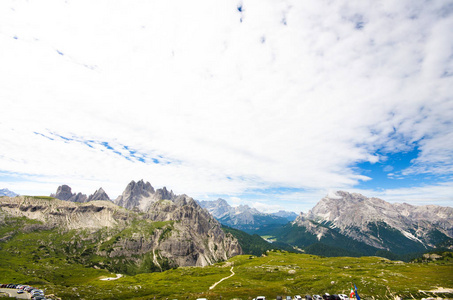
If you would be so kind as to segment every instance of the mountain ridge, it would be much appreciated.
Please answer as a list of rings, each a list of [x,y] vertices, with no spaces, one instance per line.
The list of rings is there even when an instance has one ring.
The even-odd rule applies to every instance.
[[[407,204],[392,204],[381,199],[373,197],[369,198],[359,194],[339,191],[333,196],[327,196],[323,198],[307,213],[301,213],[293,223],[295,226],[305,227],[308,232],[316,236],[319,240],[327,234],[330,229],[356,241],[362,242],[378,249],[400,253],[404,252],[404,247],[409,247],[419,251],[435,248],[439,242],[453,238],[453,208],[434,206],[415,206]]]
[[[53,233],[57,230],[61,236],[72,235],[70,243],[80,245],[77,249],[68,250],[67,255],[81,261],[86,265],[101,267],[109,266],[110,271],[133,272],[146,272],[166,269],[179,266],[206,266],[242,253],[241,247],[232,235],[223,232],[218,222],[191,198],[185,195],[181,195],[172,200],[162,200],[154,202],[149,212],[139,212],[121,207],[109,200],[100,200],[82,203],[70,201],[73,193],[66,193],[68,201],[50,197],[32,197],[28,196],[4,197],[0,198],[0,221],[5,218],[26,218],[40,223],[32,226],[35,230]],[[64,245],[52,245],[52,239],[44,243],[56,252],[68,247]],[[5,241],[13,238],[21,230],[9,232],[6,237],[0,236],[0,240]],[[106,262],[104,266],[97,263],[100,256]]]
[[[14,192],[9,190],[10,189],[4,188],[5,189],[0,189],[0,196],[3,196],[14,197],[19,195]]]
[[[250,233],[252,233],[258,228],[265,226],[269,226],[277,224],[285,224],[293,220],[297,217],[297,214],[291,212],[281,211],[277,213],[263,213],[254,208],[252,208],[247,205],[232,206],[225,200],[221,198],[213,201],[198,201],[200,206],[208,210],[221,224]]]

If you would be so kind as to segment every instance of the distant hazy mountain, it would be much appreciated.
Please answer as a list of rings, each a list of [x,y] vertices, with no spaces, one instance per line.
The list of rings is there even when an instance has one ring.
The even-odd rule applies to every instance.
[[[344,245],[356,244],[356,248],[347,245],[348,250],[355,249],[360,253],[361,249],[360,243],[373,248],[400,254],[423,251],[434,248],[439,244],[453,238],[453,208],[432,205],[424,206],[415,206],[407,204],[392,204],[377,198],[368,198],[360,194],[339,191],[333,196],[327,196],[320,200],[316,206],[306,214],[300,214],[294,222],[292,228],[280,232],[280,239],[285,242],[290,242],[287,238],[299,239],[299,245],[307,246],[322,241],[327,244],[333,239],[344,239]],[[336,245],[333,241],[330,245]],[[340,245],[337,240],[336,246]]]
[[[209,211],[221,224],[245,231],[245,232],[252,233],[264,227],[272,226],[278,224],[285,224],[295,219],[298,215],[292,212],[281,211],[273,214],[263,213],[254,208],[252,208],[247,205],[240,205],[236,207],[231,206],[223,199],[219,198],[218,200],[212,201],[197,201],[201,206]]]
[[[289,221],[294,221],[297,217],[298,215],[294,212],[290,211],[292,212],[281,210],[275,213],[271,213],[271,215],[277,216],[280,217],[285,218]]]
[[[0,189],[0,196],[3,196],[14,197],[19,195],[11,191],[6,188],[4,189]]]

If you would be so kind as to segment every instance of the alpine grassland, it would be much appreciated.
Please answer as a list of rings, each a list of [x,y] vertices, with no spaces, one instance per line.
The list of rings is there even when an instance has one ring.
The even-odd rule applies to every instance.
[[[0,241],[0,283],[24,283],[46,290],[46,293],[62,299],[192,299],[200,298],[217,299],[251,299],[261,295],[273,300],[277,296],[334,293],[348,294],[352,283],[356,285],[362,299],[393,299],[397,296],[402,298],[419,299],[430,297],[453,297],[453,294],[439,293],[432,292],[440,287],[453,288],[453,262],[451,251],[437,256],[443,259],[407,263],[376,257],[328,257],[269,250],[263,256],[243,255],[206,267],[183,267],[157,272],[128,275],[116,279],[117,275],[107,270],[112,262],[105,263],[105,269],[101,269],[103,257],[98,257],[98,263],[92,268],[82,264],[83,260],[68,258],[66,251],[77,253],[77,249],[64,249],[60,252],[40,243],[49,238],[53,230],[44,230],[36,232],[17,233],[9,239]],[[26,219],[14,219],[9,228],[14,224],[31,221]],[[71,235],[61,235],[60,239],[67,240]],[[80,247],[86,251],[87,246]],[[219,282],[213,289],[209,288]],[[53,235],[54,243],[58,243]],[[228,279],[218,282],[231,275]]]
[[[266,249],[273,244],[258,244],[243,251],[257,254],[240,255],[207,267],[175,267],[168,261],[157,261],[158,253],[135,254],[127,257],[109,255],[121,246],[122,241],[134,239],[136,235],[155,234],[163,241],[174,229],[174,221],[155,222],[136,218],[126,228],[78,229],[66,229],[23,217],[14,217],[0,213],[0,283],[27,284],[45,290],[47,295],[54,299],[113,299],[245,299],[250,300],[258,296],[266,296],[269,300],[279,296],[289,296],[311,294],[349,294],[352,283],[356,285],[362,299],[394,299],[398,296],[404,299],[419,299],[431,297],[453,298],[453,253],[447,251],[421,257],[413,262],[404,262],[375,256],[359,257],[327,257],[308,254]]]

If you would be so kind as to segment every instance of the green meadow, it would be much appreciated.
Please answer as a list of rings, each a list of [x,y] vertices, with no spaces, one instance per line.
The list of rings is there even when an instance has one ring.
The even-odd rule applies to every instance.
[[[240,255],[208,267],[183,267],[161,271],[153,266],[151,258],[145,259],[141,266],[137,266],[124,259],[97,255],[97,249],[108,254],[115,240],[131,234],[128,230],[108,233],[103,230],[92,233],[81,230],[61,231],[57,228],[46,227],[43,223],[24,218],[14,218],[3,216],[0,223],[0,283],[18,283],[31,285],[46,290],[46,295],[52,294],[61,299],[192,299],[200,298],[217,299],[251,299],[261,295],[273,300],[277,296],[315,294],[348,294],[352,283],[357,285],[360,294],[363,299],[393,299],[398,296],[404,299],[419,299],[431,297],[453,298],[453,293],[439,293],[429,292],[440,287],[453,289],[453,252],[445,252],[436,261],[420,259],[413,263],[408,263],[377,257],[326,257],[281,251],[268,250],[264,256]],[[134,222],[131,230],[151,232],[157,228],[171,228],[172,222],[156,222],[152,223]],[[124,274],[122,278],[115,280],[100,280],[104,278],[116,277],[116,273]],[[210,289],[216,282],[231,275],[231,269],[235,274]]]
[[[439,261],[426,263],[406,263],[374,257],[351,258],[347,257],[327,258],[310,255],[275,251],[269,251],[265,256],[259,257],[244,255],[235,257],[226,262],[206,267],[186,267],[168,270],[164,272],[146,273],[130,276],[125,276],[116,280],[102,281],[101,278],[117,276],[101,269],[88,268],[76,263],[69,263],[61,258],[48,259],[24,265],[20,259],[8,256],[2,251],[2,258],[0,264],[0,283],[27,283],[46,290],[46,294],[54,294],[63,299],[192,299],[204,297],[210,299],[252,299],[260,294],[274,300],[277,295],[291,295],[348,293],[352,283],[356,284],[362,299],[394,299],[396,295],[404,299],[418,299],[435,296],[452,298],[453,294],[435,294],[430,291],[440,287],[453,288],[453,263],[451,256]],[[232,274],[231,267],[233,267],[233,276],[221,282],[214,288],[210,289],[213,284]]]

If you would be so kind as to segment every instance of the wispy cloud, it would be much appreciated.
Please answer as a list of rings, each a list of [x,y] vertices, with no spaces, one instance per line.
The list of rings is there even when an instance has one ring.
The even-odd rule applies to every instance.
[[[0,122],[0,172],[23,174],[23,184],[14,183],[17,193],[34,188],[37,193],[50,194],[60,182],[70,184],[74,190],[90,193],[102,185],[111,196],[120,194],[129,180],[143,178],[158,186],[166,185],[178,192],[197,197],[226,194],[242,198],[251,191],[279,187],[301,189],[295,202],[302,211],[309,198],[325,193],[331,189],[352,189],[364,180],[373,183],[373,179],[356,167],[358,163],[382,161],[385,156],[379,153],[397,153],[418,147],[420,154],[409,167],[395,175],[430,174],[447,185],[452,181],[453,131],[451,120],[453,113],[453,21],[451,1],[398,1],[332,2],[268,1],[246,0],[240,2],[186,1],[157,2],[141,1],[64,1],[31,2],[6,0],[0,4],[0,68],[2,111]],[[444,190],[431,196],[444,202]],[[4,179],[2,184],[13,184],[13,180]],[[56,185],[50,191],[48,182]],[[262,203],[271,199],[268,195]]]

